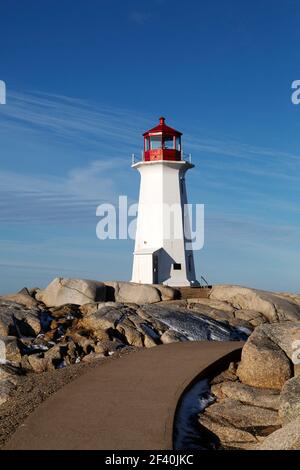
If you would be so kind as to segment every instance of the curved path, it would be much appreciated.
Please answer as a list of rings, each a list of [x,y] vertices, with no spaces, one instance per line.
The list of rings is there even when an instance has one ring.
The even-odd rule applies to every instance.
[[[194,342],[175,343],[142,350],[119,358],[113,361],[106,361],[65,386],[45,401],[30,415],[6,444],[5,449],[59,449],[150,450],[172,449],[173,422],[177,404],[184,390],[198,376],[207,372],[210,367],[214,369],[239,355],[243,342],[226,342],[202,341]]]

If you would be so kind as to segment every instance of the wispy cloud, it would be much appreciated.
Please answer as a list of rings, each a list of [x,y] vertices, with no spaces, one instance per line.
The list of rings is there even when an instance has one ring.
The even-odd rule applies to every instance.
[[[36,93],[27,94],[15,92],[10,92],[7,99],[7,105],[2,107],[0,115],[1,127],[24,129],[30,131],[44,132],[56,139],[70,142],[76,145],[83,143],[96,149],[103,145],[107,147],[107,150],[120,152],[120,148],[124,149],[131,148],[137,134],[147,123],[145,116],[124,109],[110,108],[106,106],[96,106],[84,100],[65,96],[42,93]]]
[[[42,137],[44,147],[53,142],[60,148],[81,149],[88,158],[86,163],[78,164],[66,171],[59,171],[60,163],[53,154],[53,164],[58,169],[50,174],[24,173],[15,169],[7,170],[0,170],[0,221],[5,222],[21,223],[34,222],[52,222],[56,220],[63,222],[91,220],[95,215],[96,205],[104,201],[114,201],[118,194],[131,192],[128,180],[130,173],[130,153],[138,150],[139,143],[138,136],[149,124],[151,120],[149,116],[126,109],[120,109],[97,105],[84,100],[55,94],[10,92],[7,104],[0,109],[0,132],[17,136],[24,132],[29,140],[34,141],[38,137]],[[216,189],[235,192],[240,198],[259,199],[264,203],[283,205],[287,210],[294,207],[283,199],[281,194],[268,196],[265,189],[266,182],[294,187],[295,194],[299,194],[300,156],[282,150],[266,148],[227,139],[200,137],[195,131],[192,135],[185,134],[186,147],[193,152],[198,162],[193,182],[205,172],[203,184],[207,191]],[[6,161],[10,158],[0,146],[0,159],[4,157]],[[254,193],[249,182],[253,177],[257,183]]]
[[[211,139],[199,138],[198,136],[186,134],[186,138],[189,142],[189,147],[197,151],[213,153],[218,155],[234,157],[245,160],[249,160],[253,161],[259,158],[262,163],[268,159],[273,160],[287,160],[299,162],[300,158],[300,154],[295,154],[270,148],[257,146],[231,139],[224,140],[216,138]]]
[[[37,175],[27,175],[10,171],[0,171],[0,221],[19,224],[28,222],[41,224],[56,221],[64,223],[83,223],[94,218],[97,205],[103,202],[111,202],[115,201],[123,179],[125,170],[123,160],[116,158],[107,162],[93,161],[86,167],[73,169],[65,176]]]
[[[126,184],[130,170],[130,156],[137,136],[146,125],[146,118],[136,113],[131,113],[123,109],[112,109],[105,107],[96,107],[83,100],[63,96],[40,93],[24,94],[15,92],[10,94],[8,104],[0,109],[0,135],[11,135],[14,140],[18,135],[20,141],[24,140],[33,142],[40,137],[41,143],[38,151],[42,154],[48,144],[55,145],[61,149],[73,149],[77,152],[81,148],[88,161],[66,171],[60,171],[60,163],[54,152],[52,159],[55,172],[38,174],[34,171],[25,173],[15,169],[7,170],[0,169],[0,221],[18,224],[30,222],[35,223],[52,223],[56,220],[63,223],[92,221],[97,205],[104,201],[113,202],[119,194],[126,191]],[[11,160],[10,151],[2,148],[0,143],[0,160],[11,161],[11,168],[17,168],[21,155],[17,157],[15,163]]]

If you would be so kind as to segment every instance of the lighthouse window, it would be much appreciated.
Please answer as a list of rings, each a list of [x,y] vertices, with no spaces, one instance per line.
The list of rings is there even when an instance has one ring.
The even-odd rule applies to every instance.
[[[176,270],[181,270],[181,263],[173,263],[173,269]]]
[[[163,148],[166,149],[173,149],[174,147],[174,145],[173,136],[164,136],[163,139]]]
[[[162,144],[161,137],[162,139],[161,135],[150,136],[151,149],[160,149]]]
[[[180,137],[176,137],[176,150],[180,151],[181,149],[181,141]]]

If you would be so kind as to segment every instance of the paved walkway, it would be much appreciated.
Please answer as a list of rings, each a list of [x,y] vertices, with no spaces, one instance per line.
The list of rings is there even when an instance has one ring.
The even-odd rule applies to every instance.
[[[63,449],[150,450],[172,449],[173,421],[178,400],[185,389],[200,373],[204,374],[208,367],[216,367],[216,361],[229,363],[228,355],[239,354],[242,342],[203,342],[175,343],[142,350],[113,361],[107,361],[86,373],[65,386],[40,405],[25,421],[18,429],[4,449]]]

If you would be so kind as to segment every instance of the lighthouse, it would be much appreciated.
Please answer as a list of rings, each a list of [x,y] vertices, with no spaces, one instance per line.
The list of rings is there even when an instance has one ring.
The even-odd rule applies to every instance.
[[[138,162],[133,161],[132,167],[140,172],[140,186],[138,212],[133,263],[132,282],[150,284],[163,284],[171,286],[199,286],[196,278],[193,253],[189,237],[189,214],[187,210],[187,196],[185,180],[186,171],[195,166],[189,161],[185,161],[181,141],[182,133],[166,125],[165,118],[161,117],[157,126],[144,133],[144,149],[142,153],[142,160]]]

